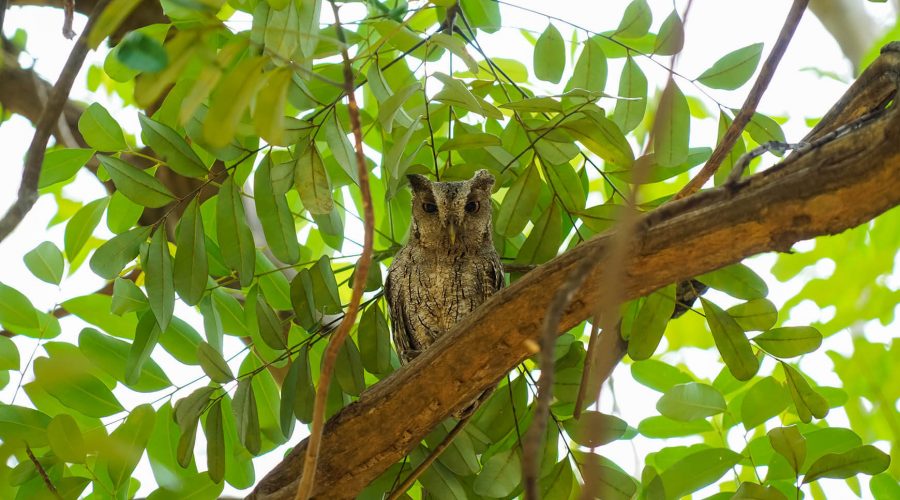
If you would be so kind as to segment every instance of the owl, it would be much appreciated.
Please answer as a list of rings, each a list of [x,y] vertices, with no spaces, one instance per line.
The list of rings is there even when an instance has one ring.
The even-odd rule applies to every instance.
[[[479,170],[471,179],[459,182],[433,182],[421,175],[408,175],[412,191],[412,220],[408,242],[396,255],[389,269],[385,289],[393,330],[393,338],[401,363],[408,363],[504,285],[503,268],[492,242],[491,193],[495,178],[485,170]],[[472,413],[489,392],[453,415],[458,419]]]

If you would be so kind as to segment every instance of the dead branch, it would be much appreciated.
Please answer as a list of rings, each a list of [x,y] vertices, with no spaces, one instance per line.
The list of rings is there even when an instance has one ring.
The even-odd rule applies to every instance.
[[[674,199],[681,199],[696,192],[712,177],[732,148],[753,115],[774,74],[777,67],[801,19],[809,0],[794,0],[793,4],[776,41],[744,103],[707,162],[693,179],[678,192]]]
[[[42,163],[51,132],[68,100],[69,92],[88,52],[87,36],[95,20],[110,0],[99,0],[82,34],[76,42],[56,84],[50,94],[43,112],[36,126],[36,130],[26,155],[25,163],[17,199],[0,220],[0,243],[4,240],[18,225],[37,200],[37,187]]]
[[[728,265],[756,253],[788,250],[795,241],[838,233],[859,225],[900,204],[900,114],[894,108],[868,126],[826,144],[783,167],[776,166],[744,180],[732,189],[718,187],[672,203],[642,217],[625,261],[621,295],[624,300],[640,297],[662,286]],[[423,354],[363,394],[358,401],[342,410],[327,423],[312,497],[351,498],[387,468],[398,461],[453,410],[493,384],[532,352],[527,348],[539,339],[544,310],[566,278],[582,261],[604,254],[614,235],[604,234],[589,240],[531,272],[481,306]],[[298,444],[275,469],[262,479],[248,498],[263,499],[293,498],[307,448],[305,441]],[[603,283],[609,272],[603,260],[592,271],[559,322],[561,332],[572,327],[593,313],[602,293],[596,284]],[[864,83],[850,90],[871,95],[892,95],[898,90],[894,81],[869,74]],[[896,72],[900,65],[900,43],[886,48],[875,70]],[[611,356],[598,373],[616,364],[623,350]],[[878,105],[869,100],[863,115]],[[887,87],[876,92],[871,85]]]

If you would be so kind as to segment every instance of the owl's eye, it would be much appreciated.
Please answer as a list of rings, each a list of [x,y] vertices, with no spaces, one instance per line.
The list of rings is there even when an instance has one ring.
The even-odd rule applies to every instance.
[[[433,213],[437,212],[438,208],[436,204],[428,202],[424,202],[422,205],[423,210],[427,213]]]
[[[466,212],[471,214],[476,212],[479,210],[480,204],[476,201],[471,201],[467,202],[464,208],[465,212]]]

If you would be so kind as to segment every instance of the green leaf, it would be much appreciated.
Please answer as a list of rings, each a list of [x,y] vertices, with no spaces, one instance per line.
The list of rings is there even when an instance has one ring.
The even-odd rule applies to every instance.
[[[116,121],[103,106],[97,103],[93,103],[86,108],[79,118],[78,128],[86,143],[98,151],[120,151],[128,148],[122,130]]]
[[[207,453],[207,460],[209,475],[212,480],[217,483],[221,483],[225,475],[226,454],[221,399],[213,403],[208,412],[206,421]]]
[[[473,483],[473,490],[479,495],[490,498],[503,498],[508,496],[518,488],[522,477],[522,470],[520,457],[517,449],[512,449],[502,451],[493,455],[485,461],[483,469]]]
[[[258,411],[253,387],[250,378],[244,378],[239,381],[237,389],[234,396],[233,405],[233,409],[236,421],[239,440],[250,453],[254,455],[258,454],[261,446],[261,442]]]
[[[606,500],[629,500],[633,498],[637,490],[636,481],[608,459],[592,453],[575,452],[575,456],[580,469],[583,473],[586,490],[595,492],[598,498]]]
[[[769,142],[784,142],[786,139],[783,131],[780,126],[776,121],[769,117],[757,112],[752,115],[750,122],[746,125],[746,130],[754,141],[761,145]]]
[[[75,420],[71,415],[65,414],[61,414],[54,417],[47,426],[47,437],[51,448],[58,457],[68,463],[84,463],[86,456],[85,442],[81,432]]]
[[[753,377],[759,369],[759,360],[754,354],[751,346],[740,326],[724,311],[715,304],[701,297],[701,301],[707,321],[717,348],[732,375],[739,380],[746,381]]]
[[[714,184],[718,186],[723,184],[734,169],[734,167],[740,159],[746,152],[746,145],[743,137],[739,136],[735,141],[734,146],[730,149],[722,162],[721,166],[717,170],[714,177]],[[721,143],[727,133],[728,129],[732,126],[733,120],[724,111],[720,110],[718,123],[717,136],[717,145]],[[749,172],[744,172],[743,175],[749,174]]]
[[[674,420],[664,416],[653,416],[645,419],[638,424],[638,432],[649,438],[666,439],[677,437],[685,437],[703,433],[713,431],[712,425],[706,419],[699,419],[685,422]]]
[[[255,303],[255,309],[258,327],[260,335],[265,344],[269,347],[276,350],[285,350],[287,347],[285,337],[284,329],[279,318],[267,303],[262,295],[257,295]]]
[[[112,0],[106,7],[97,19],[88,36],[88,46],[95,50],[105,38],[113,34],[140,2],[140,0]]]
[[[125,368],[125,382],[131,385],[135,385],[140,378],[144,364],[149,360],[154,349],[158,342],[161,332],[159,327],[153,314],[146,313],[141,316],[135,333],[135,337],[128,355]]]
[[[726,311],[738,324],[744,331],[764,331],[770,329],[777,321],[778,312],[774,304],[770,301],[761,297],[760,299],[752,299],[744,303],[731,307]]]
[[[542,477],[539,482],[540,498],[547,500],[565,500],[569,499],[576,482],[573,474],[571,465],[567,457],[555,465],[551,471]]]
[[[629,55],[626,60],[619,80],[618,95],[624,98],[616,101],[615,107],[612,119],[624,133],[630,131],[638,126],[643,119],[646,110],[647,102],[648,85],[646,77],[634,59]]]
[[[547,176],[548,183],[553,191],[566,209],[571,212],[578,212],[584,210],[587,197],[581,184],[581,180],[573,167],[569,163],[564,163],[559,165],[547,166],[544,170]]]
[[[391,372],[391,354],[390,331],[386,320],[377,304],[372,304],[363,312],[358,329],[358,338],[360,354],[363,365],[368,373],[379,374]]]
[[[66,254],[70,262],[74,262],[76,258],[90,237],[100,220],[106,208],[108,198],[104,197],[93,201],[84,206],[75,213],[71,220],[67,223],[64,238],[64,246]]]
[[[402,179],[412,161],[424,143],[417,144],[414,150],[408,154],[404,155],[407,146],[414,133],[420,128],[419,124],[421,120],[421,116],[415,119],[407,129],[390,147],[384,155],[383,167],[389,175],[391,180],[398,180]],[[389,189],[389,196],[393,196],[395,189]],[[389,186],[393,187],[394,183]]]
[[[285,264],[295,264],[300,257],[300,247],[298,243],[294,221],[283,192],[276,191],[271,178],[272,168],[272,161],[271,156],[267,155],[260,164],[255,173],[254,180],[256,213],[258,214],[266,240],[274,256]]]
[[[759,484],[747,482],[743,482],[736,492],[729,498],[732,500],[787,500],[786,496],[774,486],[767,487]]]
[[[127,313],[137,311],[142,311],[149,308],[149,302],[141,289],[131,280],[120,278],[116,278],[113,285],[113,292],[110,309],[112,313],[120,316]]]
[[[145,267],[146,279],[145,284],[151,309],[161,330],[165,331],[171,321],[174,309],[174,283],[172,261],[167,242],[164,229],[160,228],[152,236],[148,251],[148,259]]]
[[[673,55],[678,53],[682,50],[684,42],[684,30],[683,21],[675,10],[663,21],[661,26],[654,45],[654,54],[663,55]]]
[[[657,360],[649,359],[643,361],[632,363],[631,368],[632,377],[639,383],[645,386],[660,392],[665,392],[676,385],[693,382],[691,376],[679,369],[667,363]]]
[[[8,327],[11,325],[26,328],[39,328],[39,324],[37,312],[27,297],[17,290],[0,282],[0,323]]]
[[[257,101],[253,111],[253,120],[256,130],[260,137],[270,144],[280,146],[289,146],[285,133],[285,111],[288,89],[293,75],[289,68],[278,68],[267,73],[267,77],[257,97]]]
[[[682,458],[663,472],[660,476],[665,489],[666,498],[680,498],[714,482],[727,472],[742,459],[741,455],[725,448],[711,448],[692,453]]]
[[[494,225],[495,231],[500,235],[511,238],[521,233],[529,221],[531,209],[537,202],[542,182],[538,168],[532,163],[513,183],[502,200]]]
[[[330,259],[327,256],[323,255],[310,270],[312,286],[316,301],[316,308],[321,312],[328,314],[340,314],[342,310],[336,278],[331,267]]]
[[[331,118],[325,122],[325,135],[328,146],[335,160],[345,173],[352,179],[354,183],[359,184],[357,163],[354,149],[347,137],[347,133],[343,128],[336,113],[332,113]]]
[[[45,155],[42,165],[38,184],[38,188],[42,189],[57,183],[69,180],[90,160],[94,153],[93,149],[64,148],[66,149],[55,149],[48,151]]]
[[[107,386],[100,380],[92,375],[81,371],[76,367],[68,367],[47,358],[37,358],[34,363],[35,381],[62,404],[91,417],[105,417],[125,410]]]
[[[486,133],[462,133],[450,139],[442,144],[438,150],[439,152],[455,150],[479,149],[491,146],[502,146],[502,142],[500,138],[495,135]]]
[[[37,447],[44,446],[48,443],[47,428],[51,420],[49,416],[37,410],[10,404],[2,404],[0,408],[0,436],[6,444],[20,440],[27,442],[30,446]]]
[[[804,476],[803,485],[822,478],[831,478],[844,479],[860,474],[873,475],[881,473],[887,469],[891,460],[890,456],[873,445],[864,445],[842,453],[824,455],[812,464]]]
[[[0,370],[20,370],[20,358],[18,350],[15,343],[7,337],[0,337]]]
[[[206,375],[210,377],[213,381],[224,384],[235,379],[227,363],[220,352],[218,351],[209,344],[205,342],[201,342],[198,346],[198,357],[200,365]]]
[[[580,445],[591,448],[602,446],[622,438],[628,429],[627,423],[620,418],[595,411],[584,411],[577,420],[571,419],[564,423],[565,428],[571,439]]]
[[[118,158],[101,155],[96,156],[104,167],[118,190],[129,199],[140,205],[151,208],[160,208],[175,200],[175,196],[156,178],[144,171],[136,168]]]
[[[220,188],[216,208],[216,225],[218,242],[224,262],[230,269],[237,271],[240,278],[241,286],[248,286],[254,276],[256,256],[255,246],[252,234],[248,225],[239,189],[232,176],[228,176]]]
[[[763,298],[768,294],[768,289],[764,280],[744,264],[738,263],[698,276],[696,279],[713,288],[724,292],[736,298],[746,300]]]
[[[184,364],[195,365],[199,365],[199,360],[197,357],[197,352],[198,346],[202,339],[199,333],[191,326],[186,322],[174,316],[171,322],[160,338],[159,344],[177,360]]]
[[[114,234],[120,234],[127,231],[137,224],[140,217],[143,211],[143,207],[135,203],[123,195],[120,191],[116,191],[111,195],[107,211],[107,226]]]
[[[516,261],[523,264],[532,263],[542,263],[556,256],[562,236],[562,222],[560,206],[553,200],[548,210],[544,211],[534,226],[520,249]]]
[[[799,326],[797,327],[783,327],[771,329],[752,339],[756,344],[774,356],[781,358],[791,358],[815,351],[822,344],[822,334],[812,326]]]
[[[84,328],[79,335],[79,348],[92,363],[117,380],[125,382],[125,369],[131,346],[126,342],[111,337],[91,328]],[[134,384],[125,383],[132,389],[141,392],[155,392],[171,386],[172,384],[165,373],[153,359],[148,359],[144,364],[139,380]]]
[[[185,303],[192,306],[199,303],[204,294],[209,276],[209,270],[205,236],[202,218],[199,211],[199,201],[196,197],[186,208],[179,223],[176,239],[177,250],[174,260],[174,288]]]
[[[517,111],[545,113],[561,113],[563,109],[561,102],[555,98],[549,97],[535,97],[531,98],[524,98],[520,100],[501,104],[499,107],[505,109],[509,109]]]
[[[582,51],[575,65],[572,76],[566,84],[565,91],[569,91],[577,88],[595,92],[603,92],[605,87],[607,76],[607,64],[606,57],[598,41],[592,37],[587,40],[583,45]]]
[[[292,404],[284,410],[291,409],[294,416],[302,422],[307,423],[311,422],[315,396],[315,389],[313,382],[309,357],[309,346],[305,344],[300,350],[297,356],[292,362],[291,367],[288,374],[288,378],[295,377]],[[283,392],[288,389],[287,380],[283,388]],[[286,417],[282,417],[283,424]]]
[[[153,429],[156,415],[151,405],[143,404],[131,411],[123,424],[110,434],[107,453],[104,457],[107,461],[107,470],[113,485],[116,490],[128,485],[135,469],[146,447]]]
[[[771,445],[774,450],[785,458],[795,473],[799,473],[806,459],[806,441],[795,425],[790,427],[784,427],[774,428],[767,433]]]
[[[890,500],[900,498],[900,483],[888,472],[873,477],[869,484],[870,491],[876,500]]]
[[[733,90],[738,88],[748,81],[755,71],[760,59],[763,46],[761,42],[734,51],[722,57],[711,67],[702,73],[696,80],[700,83],[711,88],[727,90]]]
[[[652,12],[646,0],[633,0],[626,9],[617,29],[614,34],[615,37],[624,38],[640,38],[647,34],[652,22]]]
[[[475,96],[466,84],[460,80],[439,72],[437,72],[432,75],[444,84],[443,89],[433,96],[433,100],[440,101],[486,117],[501,120],[504,118],[501,112],[495,107],[482,98]]]
[[[52,284],[58,285],[61,281],[64,269],[64,258],[62,253],[52,242],[46,241],[40,244],[32,250],[25,254],[23,259],[30,272],[42,281]]]
[[[157,72],[162,70],[168,65],[168,57],[160,42],[144,33],[135,30],[128,32],[117,47],[116,56],[119,61],[126,66],[136,71],[149,72]]]
[[[222,148],[229,144],[234,137],[239,123],[250,103],[251,99],[255,96],[264,76],[263,67],[269,62],[269,58],[264,56],[251,56],[243,59],[235,65],[225,77],[221,80],[211,94],[209,110],[204,120],[203,139],[213,148]]]
[[[628,355],[635,360],[643,360],[651,357],[660,343],[669,320],[672,316],[675,308],[675,285],[671,284],[649,295],[644,302],[633,323],[631,336],[628,340]]]
[[[365,388],[365,382],[363,368],[358,348],[352,338],[348,337],[339,349],[334,370],[334,375],[342,391],[353,396],[359,396]]]
[[[488,33],[494,33],[502,27],[500,9],[498,3],[488,2],[484,2],[480,0],[460,0],[460,7],[473,28],[479,28]]]
[[[664,167],[678,165],[687,160],[689,152],[690,126],[690,113],[687,100],[674,80],[669,79],[660,99],[655,120],[653,132],[655,139],[655,151],[658,164]]]
[[[90,260],[90,267],[97,275],[105,279],[111,280],[116,278],[125,266],[137,257],[141,246],[146,240],[152,230],[152,226],[139,226],[116,236],[100,246],[94,253]]]
[[[305,268],[298,271],[298,273],[291,282],[290,292],[292,307],[295,314],[295,321],[306,330],[310,331],[314,329],[321,319],[321,315],[316,308],[316,303],[315,296],[313,292],[312,277],[309,269]]]
[[[564,41],[558,29],[550,22],[536,42],[533,55],[533,64],[535,75],[538,79],[554,83],[559,83],[565,68],[565,64],[566,58]]]
[[[412,123],[411,119],[402,107],[414,94],[422,88],[420,82],[415,82],[394,93],[384,101],[379,103],[378,119],[385,133],[389,134],[392,133],[393,127],[395,121],[404,127],[409,127]]]
[[[311,143],[302,150],[296,157],[294,181],[304,207],[312,214],[328,214],[333,208],[332,190],[327,172],[315,143]]]
[[[750,388],[745,395],[741,408],[741,419],[746,430],[750,430],[776,416],[786,409],[790,401],[787,391],[783,385],[771,377],[765,377]]]
[[[781,365],[784,371],[785,379],[801,421],[809,423],[813,416],[819,419],[823,418],[827,415],[829,408],[827,401],[810,386],[802,374],[788,364],[781,362]]]
[[[140,113],[138,116],[142,130],[142,140],[163,158],[171,169],[180,174],[189,177],[201,178],[207,175],[208,171],[203,162],[181,135],[171,128]]]
[[[726,408],[725,398],[716,389],[709,385],[693,382],[677,385],[668,390],[659,400],[656,407],[661,414],[669,418],[680,421],[690,421],[704,418],[724,412]]]

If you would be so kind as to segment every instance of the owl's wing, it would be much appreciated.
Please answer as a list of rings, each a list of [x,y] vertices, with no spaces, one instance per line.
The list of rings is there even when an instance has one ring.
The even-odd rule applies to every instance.
[[[396,273],[389,270],[385,284],[384,291],[384,295],[387,301],[391,320],[392,336],[401,364],[404,364],[410,360],[409,355],[414,349],[411,343],[412,333],[409,327],[410,323],[404,307],[404,300],[402,295],[393,282],[395,278]]]
[[[498,256],[495,254],[491,261],[491,266],[490,271],[492,274],[492,280],[493,292],[497,292],[504,287],[505,283],[503,266]]]

